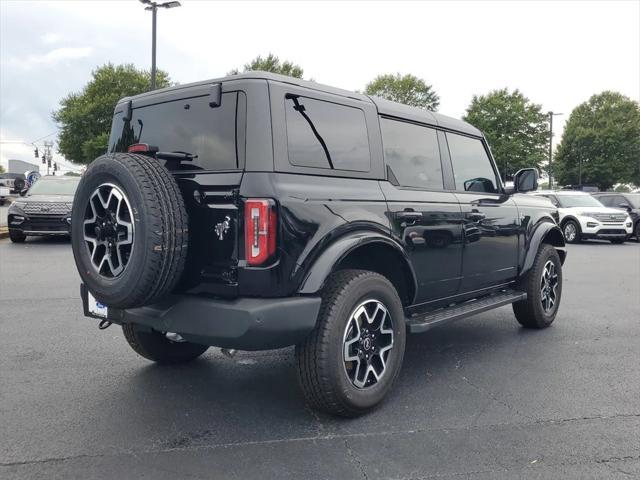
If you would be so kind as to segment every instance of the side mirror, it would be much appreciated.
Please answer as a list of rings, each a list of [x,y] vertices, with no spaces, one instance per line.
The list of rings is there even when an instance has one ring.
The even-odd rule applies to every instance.
[[[538,173],[537,169],[533,168],[526,168],[520,170],[515,174],[513,182],[514,182],[514,188],[515,192],[526,193],[524,192],[535,191],[538,187]]]
[[[627,212],[631,212],[632,209],[631,208],[628,204],[624,203],[620,203],[618,207],[627,211]]]
[[[28,190],[29,189],[26,188],[22,189],[19,193],[19,195],[23,197],[24,196],[25,196],[28,191]]]

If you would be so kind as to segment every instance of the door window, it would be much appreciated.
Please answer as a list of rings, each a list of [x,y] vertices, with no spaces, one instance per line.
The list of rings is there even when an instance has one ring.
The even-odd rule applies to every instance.
[[[494,169],[481,140],[479,139],[451,133],[447,133],[446,135],[452,162],[456,189],[462,191],[496,193],[498,192],[498,186]]]
[[[420,188],[430,190],[443,190],[442,168],[436,130],[426,127],[405,122],[382,118],[381,123],[385,163],[391,167],[393,173],[401,186]]]

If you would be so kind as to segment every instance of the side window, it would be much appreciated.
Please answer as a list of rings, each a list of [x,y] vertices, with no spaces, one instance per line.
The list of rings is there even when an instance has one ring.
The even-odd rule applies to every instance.
[[[293,165],[306,167],[357,171],[366,172],[370,171],[370,154],[368,136],[364,112],[357,108],[300,96],[286,95],[285,104],[289,162]]]
[[[607,206],[611,206],[613,202],[612,201],[612,197],[610,196],[596,196],[595,198],[599,201],[604,205]]]
[[[430,128],[391,119],[380,118],[385,161],[391,168],[400,185],[408,187],[414,187],[435,190],[443,190],[442,168],[436,130]]]
[[[612,203],[612,207],[620,208],[619,206],[623,204],[625,205],[629,205],[629,203],[625,197],[621,195],[619,195],[614,197]]]
[[[456,186],[457,190],[494,193],[498,192],[496,176],[483,144],[480,139],[473,138],[451,133],[446,134],[450,153]]]

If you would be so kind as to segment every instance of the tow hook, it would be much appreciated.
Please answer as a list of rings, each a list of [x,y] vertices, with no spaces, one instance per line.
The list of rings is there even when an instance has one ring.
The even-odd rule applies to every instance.
[[[113,324],[109,321],[105,319],[103,320],[101,320],[98,327],[100,330],[104,330]]]
[[[236,349],[230,349],[222,348],[221,351],[222,354],[229,358],[233,358],[236,355],[237,351]]]

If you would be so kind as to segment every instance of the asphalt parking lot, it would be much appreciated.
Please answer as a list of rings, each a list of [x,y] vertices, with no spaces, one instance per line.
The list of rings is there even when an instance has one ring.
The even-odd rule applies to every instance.
[[[339,420],[312,412],[304,406],[296,381],[291,349],[257,353],[241,353],[229,360],[212,347],[202,358],[187,366],[158,367],[137,356],[126,343],[118,326],[98,332],[97,323],[82,316],[78,292],[79,283],[68,240],[34,239],[20,246],[0,239],[0,478],[73,478],[368,479],[468,478],[479,479],[543,478],[640,478],[640,244],[632,242],[620,246],[594,242],[569,247],[561,309],[555,324],[544,332],[520,329],[507,307],[409,338],[403,371],[389,399],[375,412],[357,420]]]

